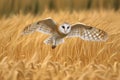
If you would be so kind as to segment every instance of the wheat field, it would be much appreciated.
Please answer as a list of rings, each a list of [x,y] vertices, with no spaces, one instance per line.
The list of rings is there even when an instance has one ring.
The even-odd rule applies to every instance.
[[[9,18],[0,18],[0,80],[120,80],[120,11],[115,12],[111,10],[106,11],[102,10],[100,11],[96,11],[92,10],[94,11],[85,11],[75,12],[75,11],[71,13],[66,11],[61,11],[57,13],[53,11],[53,12],[46,11],[41,15],[37,15],[35,16],[31,14],[27,14],[25,15],[21,13],[17,15],[10,16]],[[50,17],[60,24],[64,22],[68,22],[72,24],[79,22],[92,26],[99,28],[107,32],[109,36],[109,39],[105,42],[94,42],[84,41],[79,38],[70,38],[68,39],[66,38],[64,43],[59,45],[56,49],[51,49],[51,46],[44,44],[43,42],[49,35],[44,34],[37,32],[28,35],[22,36],[21,35],[22,30],[26,27],[25,26],[31,23],[47,18],[48,17]]]

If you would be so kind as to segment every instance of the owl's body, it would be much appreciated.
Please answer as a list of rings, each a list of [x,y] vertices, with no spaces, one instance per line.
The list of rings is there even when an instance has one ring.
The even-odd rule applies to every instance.
[[[54,48],[58,45],[64,42],[64,38],[67,36],[62,36],[58,34],[55,34],[51,36],[47,38],[44,42],[44,43],[51,45],[52,45],[52,48]]]
[[[59,26],[56,23],[56,22],[49,18],[49,19],[42,20],[35,23],[31,24],[26,27],[25,28],[23,32],[23,34],[27,34],[37,31],[48,34],[52,35],[43,42],[50,45],[52,45],[52,48],[54,48],[58,45],[64,42],[64,38],[71,37],[78,37],[84,40],[95,41],[106,41],[108,37],[107,33],[102,30],[89,26],[88,26],[84,24],[79,23],[77,24],[71,25],[67,23],[65,23]]]

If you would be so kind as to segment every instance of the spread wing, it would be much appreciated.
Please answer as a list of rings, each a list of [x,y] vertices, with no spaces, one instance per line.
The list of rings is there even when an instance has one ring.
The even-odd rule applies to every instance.
[[[49,18],[49,19],[42,20],[29,25],[24,28],[23,33],[23,34],[27,34],[37,31],[48,34],[52,34],[56,31],[57,25],[55,22],[54,20],[53,22],[53,20]]]
[[[108,37],[107,33],[104,31],[94,27],[89,26],[82,24],[74,24],[76,25],[72,25],[71,31],[68,35],[68,37],[79,37],[84,40],[95,41],[106,41]]]

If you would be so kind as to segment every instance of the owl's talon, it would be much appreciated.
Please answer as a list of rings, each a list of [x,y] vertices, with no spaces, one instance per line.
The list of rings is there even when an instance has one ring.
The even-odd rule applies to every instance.
[[[52,45],[52,49],[55,49],[56,47],[56,45]]]

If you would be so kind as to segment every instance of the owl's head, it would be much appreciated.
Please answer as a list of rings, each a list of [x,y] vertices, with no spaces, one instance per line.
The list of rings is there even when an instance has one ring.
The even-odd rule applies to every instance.
[[[64,34],[68,34],[71,30],[71,25],[67,23],[64,23],[59,26],[59,31]]]

